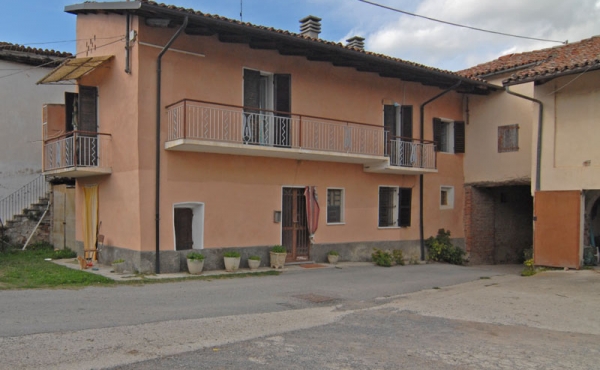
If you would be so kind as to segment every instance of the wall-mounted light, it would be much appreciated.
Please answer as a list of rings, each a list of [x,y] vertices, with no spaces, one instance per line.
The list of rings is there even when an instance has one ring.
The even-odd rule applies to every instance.
[[[274,223],[280,223],[281,221],[281,211],[274,211],[273,218]]]

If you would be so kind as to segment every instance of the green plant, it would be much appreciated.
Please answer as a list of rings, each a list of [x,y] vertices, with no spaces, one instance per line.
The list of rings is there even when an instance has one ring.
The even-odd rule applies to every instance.
[[[409,264],[412,265],[418,265],[419,263],[419,258],[415,255],[411,255],[409,259]]]
[[[124,263],[126,261],[123,259],[119,259],[115,260],[111,263],[114,264]]]
[[[436,237],[430,237],[425,242],[428,249],[428,256],[430,260],[436,261],[447,262],[452,264],[461,265],[464,263],[464,251],[458,247],[453,246],[450,239],[450,231],[446,231],[445,229],[439,229]]]
[[[393,258],[391,253],[375,248],[374,251],[371,256],[373,261],[376,265],[386,267],[391,267]]]
[[[258,256],[255,255],[251,256],[247,259],[251,260],[260,261],[261,259],[261,257],[259,256]]]
[[[525,267],[521,273],[521,276],[531,276],[536,274],[535,265],[534,267],[534,262],[533,258],[529,259],[524,262]]]
[[[276,245],[271,248],[271,252],[276,253],[287,253],[287,251],[285,247],[281,245]]]
[[[228,251],[224,253],[224,257],[229,258],[240,258],[241,256],[241,254],[237,251]]]
[[[393,258],[397,265],[403,265],[405,264],[402,250],[393,250],[392,253]]]
[[[192,260],[203,261],[205,258],[205,256],[200,253],[196,252],[190,252],[192,253],[188,253],[186,256],[187,259]]]
[[[337,251],[333,250],[332,250],[328,252],[328,255],[337,256],[339,256],[339,253]]]
[[[77,257],[77,253],[67,248],[64,249],[60,250],[56,250],[55,249],[53,258],[56,259],[62,259],[73,258]]]

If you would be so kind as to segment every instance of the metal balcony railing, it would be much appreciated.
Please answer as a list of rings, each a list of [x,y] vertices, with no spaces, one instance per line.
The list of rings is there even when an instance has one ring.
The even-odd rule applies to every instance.
[[[394,166],[420,168],[425,169],[436,169],[436,160],[435,143],[428,141],[417,141],[413,139],[397,137],[395,137],[387,142],[385,155],[390,158],[390,165]]]
[[[95,167],[106,168],[110,167],[110,152],[109,148],[110,134],[77,131],[73,131],[52,139],[46,140],[44,144],[44,172],[60,169],[76,167]]]
[[[186,99],[167,107],[168,125],[168,141],[183,139],[201,140],[283,148],[290,148],[384,157],[384,131],[382,126],[280,112]]]

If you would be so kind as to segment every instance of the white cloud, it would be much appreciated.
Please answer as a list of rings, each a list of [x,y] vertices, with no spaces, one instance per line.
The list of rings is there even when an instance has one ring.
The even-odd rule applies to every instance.
[[[369,19],[365,19],[363,9],[366,4],[359,3],[361,12],[353,12],[357,25],[351,31],[363,31],[362,36],[366,38],[366,48],[371,51],[378,52],[444,69],[457,70],[494,59],[507,52],[519,52],[556,46],[560,44],[521,39],[480,32],[438,23],[394,12],[369,5],[373,9],[367,10]],[[382,4],[426,16],[480,28],[530,37],[565,41],[577,41],[600,33],[600,23],[596,22],[600,14],[600,0],[582,0],[575,4],[559,0],[532,1],[514,0],[422,0],[415,9],[408,9],[406,1],[379,0]],[[354,3],[354,9],[359,7]]]

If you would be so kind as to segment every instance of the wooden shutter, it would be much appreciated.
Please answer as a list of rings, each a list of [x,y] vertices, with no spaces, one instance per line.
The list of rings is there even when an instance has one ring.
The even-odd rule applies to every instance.
[[[244,107],[249,108],[259,108],[260,94],[260,72],[258,71],[248,69],[244,69]]]
[[[176,240],[176,250],[188,250],[193,248],[193,234],[192,230],[193,226],[193,210],[190,208],[175,208],[174,211],[175,238]]]
[[[388,140],[394,139],[393,136],[396,136],[396,107],[393,105],[384,105],[384,129],[388,134]]]
[[[465,153],[465,123],[462,121],[455,121],[454,124],[454,153]]]
[[[440,118],[433,118],[433,140],[435,144],[435,151],[440,151],[441,147],[441,142],[443,126],[442,122]]]
[[[78,99],[79,103],[78,110],[79,115],[78,130],[89,132],[97,132],[97,88],[80,85]]]
[[[398,226],[407,227],[411,225],[411,214],[412,192],[412,188],[399,188],[399,203],[398,222]]]
[[[281,112],[291,112],[291,74],[274,74],[274,110]]]
[[[413,137],[413,106],[401,106],[401,137],[412,139]]]

